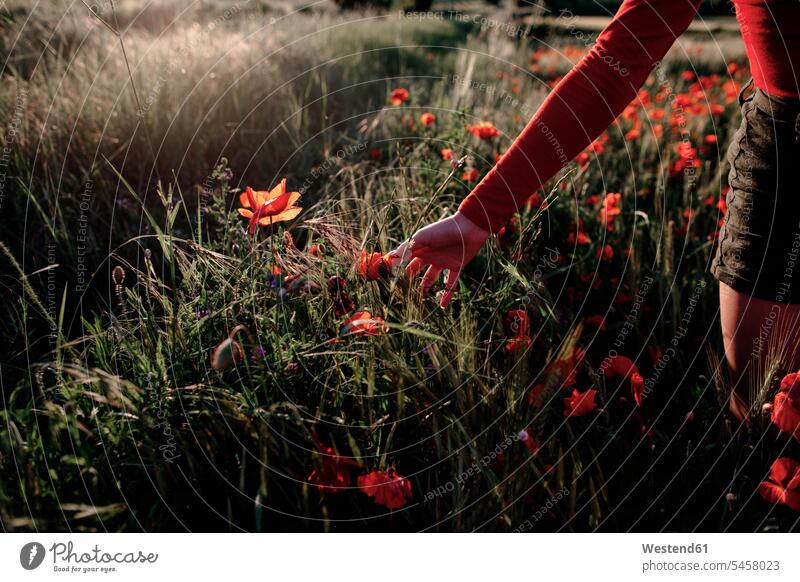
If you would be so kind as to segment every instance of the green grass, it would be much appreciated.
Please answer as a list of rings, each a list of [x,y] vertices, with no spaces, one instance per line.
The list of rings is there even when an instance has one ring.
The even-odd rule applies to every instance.
[[[368,530],[511,531],[527,522],[536,530],[793,529],[795,517],[752,496],[779,445],[731,431],[722,412],[719,369],[705,352],[718,353],[715,286],[706,269],[719,210],[705,201],[718,199],[726,177],[719,149],[703,153],[696,186],[669,172],[680,136],[622,138],[635,121],[626,119],[609,129],[605,154],[541,192],[551,196],[547,211],[528,210],[471,264],[451,310],[443,311],[400,276],[366,282],[356,273],[361,250],[389,250],[421,225],[452,212],[471,186],[461,181],[461,168],[433,202],[429,199],[453,169],[438,152],[448,146],[483,174],[547,94],[546,83],[573,66],[551,50],[538,59],[544,70],[538,77],[527,70],[534,47],[460,23],[319,10],[280,17],[287,10],[262,4],[219,25],[198,44],[188,23],[196,17],[201,30],[219,14],[211,3],[158,28],[185,5],[164,3],[160,13],[138,18],[135,5],[119,16],[138,103],[117,38],[76,8],[59,23],[60,4],[23,27],[22,12],[13,12],[24,42],[10,45],[10,83],[0,85],[2,117],[12,119],[22,91],[25,114],[15,138],[2,210],[11,218],[4,239],[4,335],[8,356],[2,366],[4,408],[0,425],[0,520],[5,530]],[[291,189],[304,188],[301,218],[249,237],[235,209],[243,186],[266,188],[285,175]],[[611,348],[634,359],[647,378],[657,377],[654,354],[680,335],[676,353],[641,408],[633,404],[629,385],[597,373]],[[356,475],[392,467],[411,481],[414,500],[391,514],[356,488]],[[722,148],[738,122],[737,104],[724,102],[722,78],[708,92],[725,110],[692,114],[686,127],[694,144],[714,132]],[[319,442],[361,462],[347,491],[321,493],[307,478],[323,462]],[[374,337],[346,336],[330,278],[342,277],[354,305],[386,320],[388,332]],[[578,389],[597,388],[599,409],[588,417],[564,419],[567,371],[553,364],[568,361],[578,347],[587,353],[574,371]],[[510,308],[524,308],[531,320],[533,348],[523,353],[509,353],[504,315]],[[701,53],[689,52],[702,74],[724,73],[727,58],[742,59],[741,49],[694,41]],[[597,220],[600,196],[622,192],[623,212],[610,232]],[[212,351],[228,338],[245,356],[228,369],[212,369]],[[464,125],[490,118],[505,134],[494,143],[475,142]],[[663,68],[675,93],[689,89],[678,73],[691,66],[677,50]],[[646,301],[631,331],[624,332],[633,296],[646,282]],[[412,99],[400,108],[387,105],[388,92],[406,86]],[[592,243],[577,247],[565,242],[579,220]],[[694,289],[698,303],[688,334],[678,333]],[[54,40],[39,61],[30,57],[49,33]],[[518,438],[525,430],[541,444],[534,454]],[[454,77],[486,83],[492,91],[463,87]],[[424,110],[436,114],[436,124],[425,128],[417,119]],[[607,327],[597,331],[584,318],[604,315]],[[608,243],[615,255],[599,262],[595,252]],[[544,385],[535,405],[527,397],[536,384]],[[556,36],[545,40],[561,48],[573,39]],[[541,508],[556,496],[559,502],[540,520]],[[74,291],[85,265],[85,294]],[[685,233],[687,207],[697,211]],[[514,107],[503,103],[505,94],[520,99]]]

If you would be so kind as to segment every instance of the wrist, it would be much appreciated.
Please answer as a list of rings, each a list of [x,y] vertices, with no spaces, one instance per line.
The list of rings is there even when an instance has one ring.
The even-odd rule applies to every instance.
[[[482,232],[486,234],[487,238],[490,234],[490,231],[487,229],[485,224],[482,224],[469,216],[469,215],[463,212],[459,209],[454,215],[457,220],[465,222],[468,226]]]
[[[465,218],[473,225],[482,231],[489,233],[496,233],[503,225],[504,221],[496,221],[486,211],[482,204],[471,194],[461,202],[457,213]]]

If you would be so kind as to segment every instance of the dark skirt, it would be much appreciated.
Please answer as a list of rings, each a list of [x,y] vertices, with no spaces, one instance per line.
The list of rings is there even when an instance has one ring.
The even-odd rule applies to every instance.
[[[738,96],[744,116],[727,152],[727,159],[730,165],[727,211],[710,271],[717,279],[735,290],[757,298],[779,303],[800,303],[800,100],[779,98],[758,90],[746,100],[743,96],[747,85]]]

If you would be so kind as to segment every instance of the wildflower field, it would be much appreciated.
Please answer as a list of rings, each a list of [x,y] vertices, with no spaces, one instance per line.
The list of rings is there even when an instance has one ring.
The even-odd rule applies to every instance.
[[[570,16],[523,20],[490,5],[452,5],[437,13],[339,12],[334,5],[247,1],[135,1],[110,3],[7,2],[0,12],[2,138],[0,356],[0,523],[5,531],[791,531],[799,516],[800,383],[776,351],[763,371],[748,425],[731,424],[718,318],[717,286],[708,270],[728,191],[725,150],[741,119],[737,95],[749,77],[739,36],[698,26],[680,40],[615,124],[530,200],[468,267],[448,309],[439,308],[440,285],[424,295],[387,253],[424,225],[451,214],[526,124],[548,92],[591,47],[591,36]]]

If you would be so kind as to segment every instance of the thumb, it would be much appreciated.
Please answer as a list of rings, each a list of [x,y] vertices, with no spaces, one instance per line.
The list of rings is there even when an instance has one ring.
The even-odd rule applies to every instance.
[[[411,246],[412,241],[409,239],[400,244],[398,247],[388,253],[388,254],[392,259],[400,264],[405,263],[411,256]]]

